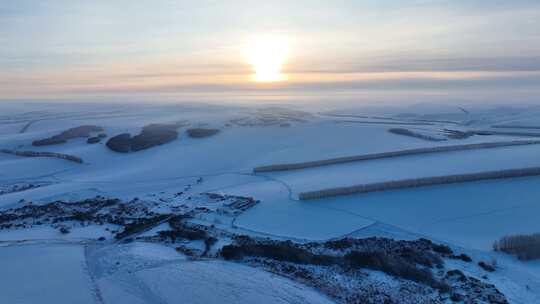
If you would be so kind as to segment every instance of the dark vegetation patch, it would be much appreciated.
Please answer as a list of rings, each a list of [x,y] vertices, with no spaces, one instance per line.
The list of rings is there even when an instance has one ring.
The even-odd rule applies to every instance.
[[[503,237],[499,240],[495,242],[493,246],[494,250],[517,256],[521,260],[525,261],[530,260],[540,259],[540,232],[535,234],[527,235],[512,235]]]
[[[402,257],[398,256],[390,255],[384,252],[351,252],[344,256],[345,261],[353,267],[358,268],[366,268],[383,272],[387,274],[409,280],[443,290],[447,291],[451,288],[443,283],[439,282],[434,278],[431,270],[427,268],[421,268]]]
[[[185,221],[191,217],[187,215],[179,215],[172,217],[168,220],[171,230],[159,231],[158,236],[163,240],[169,240],[174,243],[179,240],[185,240],[190,241],[203,240],[205,247],[204,251],[199,256],[207,256],[212,247],[218,240],[218,239],[209,234],[207,226],[193,224]],[[196,253],[192,250],[188,248],[180,246],[177,250],[189,256],[196,256]]]
[[[130,133],[125,133],[117,135],[109,139],[106,144],[108,148],[114,151],[123,153],[134,152],[150,148],[156,146],[168,143],[178,138],[178,133],[177,129],[181,126],[178,124],[151,124],[146,126],[142,129],[141,133],[132,137]]]
[[[129,238],[137,239],[137,235],[162,223],[168,222],[171,227],[170,231],[162,232],[154,241],[172,240],[174,243],[177,239],[188,240],[202,240],[206,246],[205,255],[217,241],[208,226],[191,223],[186,221],[198,213],[217,212],[203,207],[197,207],[184,210],[173,208],[173,213],[160,213],[152,211],[159,203],[140,200],[136,198],[128,202],[98,196],[94,198],[73,202],[56,201],[45,204],[35,204],[31,202],[21,201],[22,206],[0,211],[0,229],[20,229],[29,228],[39,225],[48,225],[54,228],[77,226],[98,225],[110,224],[120,226],[112,232],[116,234],[116,239],[125,241]],[[221,210],[228,210],[228,214],[234,214],[238,210],[244,210],[245,202],[253,202],[252,198],[237,196],[231,196],[209,195],[214,197],[213,202],[220,206]],[[23,187],[35,187],[35,185],[25,185],[14,185],[5,191],[19,190]]]
[[[122,153],[126,153],[130,152],[131,148],[131,135],[128,133],[124,133],[114,136],[107,141],[106,146],[110,149],[114,151]]]
[[[338,264],[339,258],[327,255],[314,254],[304,249],[298,247],[290,241],[284,242],[275,242],[258,244],[258,243],[239,245],[241,246],[229,245],[222,247],[221,255],[226,259],[231,260],[237,260],[246,257],[260,257],[273,259],[279,261],[284,261],[299,264],[327,265]]]
[[[97,136],[93,136],[95,137],[90,137],[87,139],[87,143],[89,144],[93,144],[98,143],[101,141],[101,138]]]
[[[102,127],[91,125],[78,126],[80,127],[71,128],[61,133],[48,138],[33,141],[32,144],[34,146],[39,146],[52,145],[66,143],[68,140],[78,138],[85,138],[89,137],[91,133],[103,131]]]
[[[206,128],[191,128],[186,130],[187,135],[192,138],[202,138],[212,136],[218,133],[219,133],[220,130],[218,129]]]
[[[475,132],[473,131],[463,131],[447,129],[444,129],[444,131],[447,137],[453,139],[465,139],[475,135]]]
[[[465,254],[459,254],[461,255],[456,255],[452,256],[452,258],[463,261],[464,262],[468,262],[466,263],[472,262],[472,258],[469,256]]]
[[[172,242],[176,242],[177,239],[196,240],[205,240],[208,236],[206,230],[200,227],[195,226],[186,224],[184,220],[187,217],[181,216],[172,217],[168,222],[172,229],[171,230],[161,231],[159,232],[159,236],[166,239],[170,239]]]
[[[445,245],[439,244],[433,244],[432,247],[433,251],[435,251],[435,252],[447,255],[452,255],[453,253],[453,252],[450,247]]]
[[[435,266],[440,267],[444,264],[441,257],[448,257],[453,251],[442,250],[445,252],[438,252],[443,247],[450,249],[446,246],[436,244],[426,239],[419,239],[415,241],[394,240],[385,238],[367,238],[363,239],[347,238],[324,242],[322,247],[338,252],[348,253],[353,252],[385,252],[395,256],[402,257],[410,262],[431,268]],[[318,245],[311,245],[316,243],[308,243],[307,246],[315,246],[316,249]]]
[[[298,243],[265,239],[255,239],[248,236],[235,236],[233,244],[222,247],[220,254],[226,260],[244,261],[252,265],[258,265],[272,271],[300,281],[321,290],[344,303],[374,303],[389,301],[389,303],[402,303],[386,290],[371,286],[365,286],[366,278],[362,278],[366,269],[380,271],[390,276],[402,279],[408,290],[415,290],[419,293],[426,293],[425,287],[438,295],[447,294],[440,299],[459,298],[468,303],[474,303],[479,299],[494,299],[501,302],[485,302],[489,303],[505,303],[506,299],[494,286],[468,276],[458,270],[444,271],[444,258],[468,260],[467,255],[455,255],[448,246],[434,243],[426,239],[420,239],[412,241],[396,240],[384,238],[368,238],[362,239],[346,238],[324,242]],[[347,286],[357,286],[349,289],[335,279],[334,274],[347,280]],[[414,292],[408,295],[409,303],[415,296]],[[405,295],[407,291],[399,291]]]
[[[455,254],[451,248],[425,239],[410,241],[374,237],[362,239],[346,238],[322,242],[299,243],[238,235],[222,230],[211,225],[200,225],[189,221],[200,212],[209,212],[203,207],[175,213],[162,214],[151,211],[156,202],[145,202],[137,199],[127,202],[99,197],[77,202],[58,201],[36,206],[30,202],[21,207],[0,211],[0,229],[27,228],[37,225],[50,225],[63,233],[69,233],[75,225],[112,224],[119,226],[113,233],[117,241],[127,242],[139,239],[156,242],[173,242],[178,252],[194,257],[213,256],[209,253],[220,238],[232,239],[232,243],[221,248],[218,255],[225,259],[240,261],[304,283],[317,289],[342,303],[418,303],[427,301],[431,303],[447,303],[448,298],[460,299],[465,303],[507,303],[506,298],[494,286],[468,276],[459,270],[445,271],[444,258],[468,260],[469,256]],[[213,193],[206,193],[207,199],[240,209],[246,204],[257,202],[251,198],[226,196]],[[149,237],[138,235],[166,221],[171,228]],[[376,276],[367,270],[380,271],[399,281],[399,289]],[[201,240],[204,244],[204,251],[199,246]],[[97,240],[107,239],[102,237]]]
[[[216,201],[230,201],[223,204],[223,207],[218,209],[218,212],[225,214],[234,215],[238,215],[243,212],[254,206],[260,202],[259,200],[256,200],[252,197],[247,197],[231,195],[224,195],[216,193],[202,193],[202,195],[206,195],[209,198]]]
[[[495,285],[484,282],[476,278],[465,275],[461,270],[451,270],[446,273],[444,278],[446,282],[452,286],[454,290],[450,298],[452,301],[462,303],[482,303],[503,304],[507,304],[509,303],[504,294],[503,294],[497,289]]]
[[[483,261],[480,261],[478,264],[481,268],[488,272],[494,272],[496,270],[494,266]]]
[[[325,243],[310,243],[301,245],[288,241],[269,241],[259,242],[248,239],[237,239],[237,244],[224,246],[221,253],[224,258],[230,260],[238,260],[247,257],[258,257],[299,264],[307,264],[328,266],[335,265],[346,268],[366,268],[381,271],[388,274],[434,287],[444,289],[444,284],[435,280],[430,269],[435,265],[443,265],[443,260],[433,252],[433,244],[424,240],[412,241],[397,241],[381,238],[354,239],[347,238],[342,240],[329,241]],[[324,248],[331,249],[328,253],[322,253]]]
[[[25,151],[21,151],[5,149],[0,149],[0,153],[10,154],[12,155],[24,157],[45,157],[62,159],[78,163],[83,163],[83,159],[77,156],[73,155],[53,152],[47,152]]]
[[[122,226],[124,229],[117,238],[123,238],[131,233],[135,233],[147,227],[164,216],[150,211],[146,205],[136,201],[125,203],[117,199],[110,199],[99,197],[76,202],[71,202],[57,201],[41,205],[36,205],[29,202],[22,207],[9,209],[0,212],[0,229],[15,229],[28,228],[38,225],[50,225],[57,228],[69,224],[86,226],[92,224],[98,225],[109,224]]]
[[[43,182],[30,183],[26,183],[22,182],[24,183],[17,183],[0,186],[0,196],[6,194],[25,191],[28,190],[45,186],[49,185],[51,183]]]
[[[178,126],[173,124],[151,124],[143,128],[140,134],[133,137],[131,141],[131,151],[138,151],[167,143],[172,141],[178,138],[178,134],[177,130]]]
[[[124,226],[123,230],[114,237],[117,239],[122,239],[134,234],[142,232],[146,230],[155,226],[165,220],[170,216],[166,214],[161,214],[148,218],[142,218],[136,219],[130,223]]]

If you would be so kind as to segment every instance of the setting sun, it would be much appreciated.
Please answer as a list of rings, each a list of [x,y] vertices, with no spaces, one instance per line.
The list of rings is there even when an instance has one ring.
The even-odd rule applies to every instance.
[[[282,74],[281,70],[287,58],[288,52],[288,44],[285,39],[276,37],[259,37],[250,41],[247,47],[247,57],[249,64],[251,64],[254,70],[254,74],[251,76],[252,80],[259,82],[272,82],[286,80],[286,75]]]

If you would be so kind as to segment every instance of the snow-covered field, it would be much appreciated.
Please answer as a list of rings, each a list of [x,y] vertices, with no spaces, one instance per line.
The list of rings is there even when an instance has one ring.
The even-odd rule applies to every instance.
[[[200,194],[206,192],[255,198],[259,203],[227,218],[221,215],[199,215],[193,221],[209,223],[227,232],[298,241],[314,240],[321,241],[346,236],[423,237],[447,244],[476,256],[501,258],[504,269],[490,276],[513,303],[533,303],[540,295],[540,277],[535,274],[535,266],[493,253],[490,245],[503,235],[540,232],[540,177],[505,179],[345,196],[311,201],[298,201],[299,192],[359,184],[413,178],[540,166],[540,145],[449,152],[356,162],[306,169],[268,173],[253,173],[253,167],[426,147],[531,139],[540,139],[540,106],[472,106],[465,109],[444,105],[426,105],[383,107],[358,106],[350,109],[320,109],[302,106],[267,106],[186,104],[113,104],[0,104],[0,149],[71,154],[84,159],[82,164],[54,158],[29,158],[0,153],[0,209],[18,208],[27,204],[40,205],[59,200],[73,202],[98,196],[151,202],[158,211],[205,206]],[[258,268],[217,260],[191,261],[171,247],[143,242],[124,244],[109,242],[115,225],[72,227],[70,234],[62,234],[55,228],[47,226],[0,230],[0,303],[252,303],[332,303],[330,299],[313,289]],[[109,138],[124,132],[136,134],[148,123],[178,123],[190,124],[179,129],[179,138],[167,144],[128,154],[115,152],[105,146],[106,138],[97,144],[87,144],[86,138],[69,139],[67,143],[45,146],[32,146],[32,141],[52,136],[81,125],[101,126]],[[191,127],[217,128],[221,132],[208,138],[190,138],[184,130]],[[390,133],[388,129],[398,127],[443,139],[432,141]],[[464,132],[503,131],[516,134],[485,135],[470,134],[462,139],[448,137],[448,130]],[[94,243],[101,236],[108,238],[105,243]],[[529,288],[515,288],[526,281]]]
[[[63,244],[26,244],[15,246],[0,246],[0,263],[2,270],[2,291],[0,295],[0,303],[94,303],[91,286],[88,280],[84,266],[84,254],[82,246]]]

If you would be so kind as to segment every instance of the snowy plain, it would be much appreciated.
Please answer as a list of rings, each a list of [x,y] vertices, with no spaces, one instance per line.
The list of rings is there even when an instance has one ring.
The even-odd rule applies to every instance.
[[[384,235],[401,238],[405,235],[421,236],[462,248],[478,255],[495,256],[506,265],[500,279],[505,287],[528,282],[532,289],[526,292],[516,287],[507,289],[515,294],[515,303],[537,300],[540,293],[540,277],[534,273],[535,266],[491,253],[491,244],[499,237],[510,234],[540,232],[540,198],[539,177],[487,181],[355,195],[312,201],[298,201],[297,196],[301,191],[407,178],[540,166],[540,145],[454,152],[352,163],[277,173],[253,174],[253,168],[258,166],[433,146],[527,139],[531,137],[491,135],[433,142],[389,133],[388,129],[403,121],[403,128],[440,135],[446,130],[501,130],[493,127],[502,124],[506,127],[540,126],[540,107],[470,107],[467,114],[456,107],[423,105],[388,108],[362,107],[346,109],[304,111],[302,106],[188,105],[70,105],[69,109],[53,104],[4,105],[0,117],[0,148],[65,153],[82,157],[84,164],[49,158],[29,158],[0,154],[0,184],[45,183],[40,187],[0,195],[0,209],[13,208],[30,201],[36,205],[58,200],[74,201],[99,195],[129,200],[136,198],[159,202],[182,190],[191,195],[208,192],[255,197],[260,203],[235,218],[229,230],[294,240],[325,240],[349,235],[358,236],[372,233],[377,225],[388,225]],[[67,235],[45,228],[0,232],[0,265],[3,270],[0,303],[79,303],[240,303],[244,302],[279,303],[332,303],[314,290],[261,270],[219,261],[190,262],[170,248],[151,244],[87,248],[85,241],[97,236],[109,236],[106,230],[86,226]],[[91,145],[83,138],[70,140],[66,144],[37,147],[30,145],[33,140],[50,136],[79,125],[100,125],[109,136],[125,132],[137,133],[146,124],[180,122],[196,126],[220,128],[220,134],[202,139],[189,138],[182,131],[179,139],[164,145],[134,153],[122,154],[111,151],[102,143]],[[55,273],[60,281],[45,278],[48,273]],[[119,267],[112,266],[117,259],[123,261]],[[66,290],[59,299],[58,290]],[[201,177],[204,183],[195,183]]]

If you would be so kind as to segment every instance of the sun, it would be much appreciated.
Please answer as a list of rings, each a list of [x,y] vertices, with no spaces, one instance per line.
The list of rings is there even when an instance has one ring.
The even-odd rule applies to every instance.
[[[286,75],[282,74],[282,68],[287,59],[288,51],[288,44],[285,38],[266,36],[261,36],[253,39],[249,42],[246,50],[248,63],[253,66],[254,73],[251,77],[252,81],[263,82],[273,82],[286,80]]]

